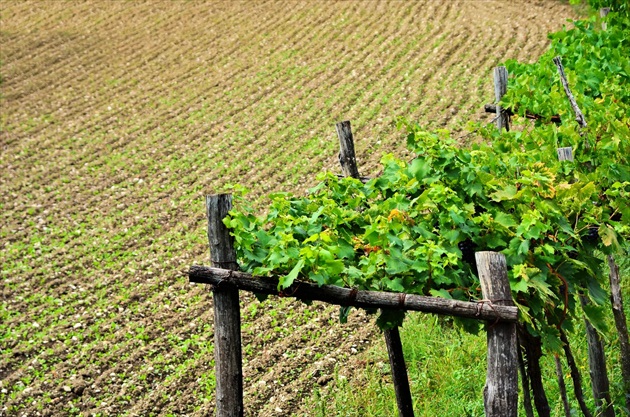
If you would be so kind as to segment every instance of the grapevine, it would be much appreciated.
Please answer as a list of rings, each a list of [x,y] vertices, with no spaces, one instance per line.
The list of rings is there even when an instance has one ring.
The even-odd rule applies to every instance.
[[[602,261],[600,253],[627,253],[630,230],[630,87],[629,18],[613,15],[607,32],[596,29],[595,20],[574,22],[574,28],[551,35],[552,47],[536,64],[506,63],[510,74],[508,93],[501,104],[515,114],[516,129],[501,133],[483,124],[470,126],[479,138],[470,147],[461,147],[447,131],[425,132],[419,125],[401,119],[398,126],[405,131],[408,148],[416,157],[408,162],[387,154],[382,158],[383,174],[364,183],[354,178],[339,178],[330,172],[318,175],[319,184],[302,198],[286,192],[269,195],[267,214],[259,215],[247,202],[244,189],[236,188],[236,208],[225,221],[235,237],[235,246],[243,269],[257,276],[279,275],[279,289],[288,288],[296,279],[368,290],[394,291],[466,300],[481,299],[473,252],[487,250],[505,253],[514,300],[519,308],[521,321],[551,350],[561,350],[559,328],[570,329],[576,314],[577,294],[584,291],[594,303],[586,312],[594,326],[604,327],[601,308],[606,298],[600,282]],[[572,111],[564,94],[551,58],[561,54],[572,89],[590,123],[585,130],[572,121]],[[576,161],[558,161],[556,148],[571,145]],[[382,328],[400,324],[401,316],[379,319]],[[530,129],[527,113],[543,115]],[[559,114],[563,124],[544,123]]]

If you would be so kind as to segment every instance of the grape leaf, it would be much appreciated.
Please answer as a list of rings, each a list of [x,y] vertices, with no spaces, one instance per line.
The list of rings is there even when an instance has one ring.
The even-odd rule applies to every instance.
[[[301,270],[304,265],[305,261],[302,259],[300,259],[290,272],[286,276],[280,277],[278,285],[278,291],[285,289],[292,285],[292,284],[297,277]]]

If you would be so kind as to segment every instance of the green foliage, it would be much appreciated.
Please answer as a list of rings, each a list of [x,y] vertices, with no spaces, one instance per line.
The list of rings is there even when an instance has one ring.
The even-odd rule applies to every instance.
[[[450,325],[451,319],[411,312],[400,329],[403,348],[412,394],[414,411],[417,416],[484,416],[482,392],[487,370],[485,334],[475,336],[464,333]],[[373,343],[357,360],[361,365],[350,374],[347,380],[334,374],[335,387],[317,391],[306,407],[309,413],[299,414],[306,416],[373,416],[396,415],[396,403],[385,344],[383,338]],[[619,349],[614,337],[604,339],[608,371],[611,384],[611,396],[618,416],[624,416],[624,391],[622,383],[621,369],[618,365]],[[549,399],[552,416],[565,415],[560,395],[553,356],[549,355],[540,361],[546,395]],[[588,385],[588,347],[583,320],[578,320],[574,331],[569,333],[573,353],[584,376],[584,382]],[[580,415],[577,401],[570,386],[571,381],[567,379],[569,400],[573,415]],[[523,396],[519,386],[519,416],[524,416]],[[620,259],[622,276],[626,276],[630,271],[625,260]],[[622,286],[625,299],[630,293],[630,283],[623,282]],[[586,395],[587,408],[595,409],[594,399]],[[347,366],[338,366],[338,373],[347,373]],[[615,326],[609,314],[607,321],[608,326]],[[568,367],[563,359],[564,369],[568,378]]]
[[[281,291],[298,280],[364,289],[431,295],[465,300],[481,298],[472,251],[490,250],[502,252],[507,258],[514,299],[530,332],[541,336],[545,346],[553,351],[559,349],[558,327],[571,328],[579,293],[587,294],[594,304],[584,311],[596,326],[603,326],[601,305],[607,300],[601,288],[600,253],[625,252],[630,229],[630,61],[627,18],[607,31],[596,30],[594,20],[575,23],[575,28],[553,34],[551,49],[535,64],[506,63],[512,76],[503,105],[518,114],[535,113],[543,116],[532,129],[518,129],[527,119],[516,117],[517,130],[500,134],[493,128],[476,126],[483,140],[467,149],[458,146],[447,131],[427,132],[417,125],[401,120],[399,124],[407,132],[407,145],[416,157],[408,163],[388,154],[382,158],[383,173],[366,183],[328,173],[318,176],[319,184],[304,198],[285,193],[270,194],[267,214],[257,217],[239,193],[238,206],[224,222],[234,232],[238,254],[244,269],[256,275],[279,275]],[[572,90],[589,123],[585,130],[572,121],[573,115],[551,58],[561,54]],[[571,146],[576,159],[572,162],[558,161],[556,148]],[[377,321],[382,328],[400,324],[402,317],[387,313]],[[553,114],[559,114],[564,122],[559,126],[546,123]]]
[[[623,15],[627,16],[630,12],[630,7],[627,0],[586,0],[583,2],[587,3],[594,12],[598,12],[602,8],[608,7],[614,12]],[[582,0],[570,0],[570,3],[576,5],[582,3]]]
[[[412,396],[414,412],[418,416],[460,416],[479,417],[484,415],[483,399],[480,393],[483,389],[486,370],[486,355],[485,336],[465,334],[449,324],[450,320],[435,316],[410,313],[400,331]],[[339,367],[333,376],[334,388],[317,390],[305,409],[316,411],[298,415],[319,416],[369,417],[398,415],[396,401],[386,348],[381,337],[360,357],[368,363],[354,368]],[[345,380],[348,371],[352,372]]]

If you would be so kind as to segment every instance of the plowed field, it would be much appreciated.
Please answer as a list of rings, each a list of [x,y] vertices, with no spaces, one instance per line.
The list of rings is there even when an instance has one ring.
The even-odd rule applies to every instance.
[[[330,1],[172,2],[117,2],[3,1],[0,5],[0,267],[0,416],[134,415],[210,415],[214,405],[212,296],[205,288],[188,284],[185,272],[190,264],[208,264],[203,197],[232,182],[250,186],[254,196],[277,190],[304,192],[321,170],[337,170],[335,121],[351,119],[362,175],[375,174],[382,153],[404,154],[404,135],[394,127],[398,115],[431,127],[462,131],[467,121],[491,119],[482,113],[484,103],[493,101],[491,68],[508,57],[530,62],[545,50],[548,32],[559,29],[574,12],[560,1]],[[309,307],[285,300],[260,303],[244,293],[242,299],[246,415],[253,416],[311,415],[303,403],[314,387],[328,384],[334,369],[364,366],[361,353],[378,334],[370,318],[354,312],[346,326],[337,324],[337,311],[319,304]]]

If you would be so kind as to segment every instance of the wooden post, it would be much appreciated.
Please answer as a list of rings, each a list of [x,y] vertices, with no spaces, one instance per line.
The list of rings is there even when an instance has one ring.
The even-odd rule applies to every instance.
[[[534,417],[531,398],[530,389],[529,376],[526,370],[522,351],[523,349],[522,344],[519,339],[519,345],[517,351],[518,353],[519,369],[521,377],[521,382],[523,394],[523,404],[525,411],[526,417]]]
[[[213,286],[215,362],[216,370],[216,417],[242,417],[244,413],[243,400],[242,365],[239,296],[238,289],[230,283],[226,282]],[[231,270],[238,269],[232,237],[222,221],[232,207],[232,197],[228,194],[210,195],[206,197],[206,205],[208,224],[208,234],[211,262],[213,267]]]
[[[561,81],[568,99],[576,116],[576,120],[582,129],[586,128],[587,126],[584,115],[579,108],[575,99],[570,89],[564,70],[564,68],[561,61],[561,57],[558,56],[552,59],[557,68],[561,79]]]
[[[499,104],[500,101],[507,91],[507,85],[508,73],[506,67],[502,66],[494,67],[494,85],[496,105],[496,117],[497,115],[496,126],[500,133],[503,127],[509,132],[509,115],[505,112]]]
[[[615,413],[611,402],[609,390],[609,381],[607,373],[604,349],[600,337],[589,321],[585,318],[588,343],[588,352],[592,389],[598,409],[605,403],[607,407],[602,411],[602,415],[606,417],[614,417]],[[557,56],[552,60],[557,67],[565,92],[573,110],[581,130],[587,128],[587,123],[570,89],[566,75],[561,61],[561,57]],[[584,296],[580,296],[582,306],[588,304],[588,299]],[[585,141],[584,147],[589,147],[589,143]]]
[[[486,417],[517,417],[518,409],[518,365],[517,342],[517,328],[515,323],[496,322],[487,324],[487,337],[488,351],[487,358],[488,364],[486,384],[484,388],[484,404]],[[484,301],[499,305],[514,305],[507,273],[507,265],[504,255],[496,252],[477,252],[475,255]]]
[[[626,408],[630,411],[630,339],[628,333],[627,321],[623,306],[622,295],[620,285],[619,269],[612,255],[608,255],[608,262],[610,270],[609,276],[611,291],[611,300],[614,319],[618,334],[620,349],[620,355]]]
[[[607,372],[604,348],[598,332],[592,325],[589,320],[585,318],[585,324],[587,337],[588,351],[589,369],[592,391],[597,409],[602,411],[596,414],[606,417],[614,417],[615,415],[611,400],[610,391],[610,386]],[[580,300],[583,307],[587,306],[590,303],[585,295],[580,295]],[[605,403],[605,409],[601,409]]]
[[[399,417],[413,417],[414,413],[409,384],[398,326],[392,329],[384,330],[384,334],[388,352],[399,413]],[[336,124],[336,129],[340,143],[339,161],[341,165],[342,171],[344,176],[360,179],[360,175],[357,166],[350,121],[343,121]]]
[[[584,417],[593,417],[585,402],[582,387],[582,378],[570,347],[569,341],[564,332],[561,328],[559,328],[560,338],[563,344],[563,348],[571,374],[571,378],[573,382],[574,393]]]
[[[538,417],[551,417],[551,411],[544,387],[540,361],[543,355],[541,338],[530,334],[524,325],[519,325],[518,329],[519,333],[519,341],[524,350],[527,364],[527,371],[534,403]]]
[[[564,375],[561,361],[558,354],[555,354],[554,356],[556,368],[556,372],[561,399],[562,399],[565,417],[571,417],[571,411],[567,395],[566,386],[564,380]]]
[[[397,405],[400,417],[414,417],[413,405],[408,378],[398,326],[392,329],[384,331],[385,340],[387,345],[390,364],[396,396]]]
[[[605,8],[600,8],[600,16],[602,19],[606,17],[610,11],[610,7],[603,7]],[[602,21],[601,26],[603,31],[607,30],[607,23],[604,21]]]
[[[343,121],[336,124],[336,129],[340,144],[339,162],[340,162],[343,174],[346,177],[351,177],[360,179],[360,175],[357,166],[353,138],[350,121]]]
[[[560,148],[557,148],[557,153],[559,161],[573,161],[574,159],[572,151],[572,147],[564,147]]]

